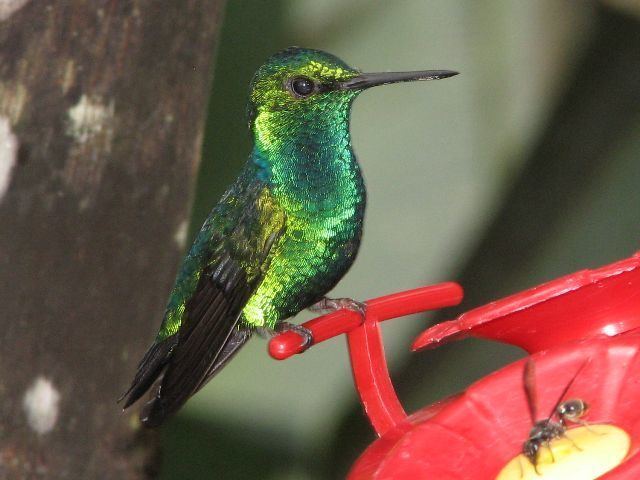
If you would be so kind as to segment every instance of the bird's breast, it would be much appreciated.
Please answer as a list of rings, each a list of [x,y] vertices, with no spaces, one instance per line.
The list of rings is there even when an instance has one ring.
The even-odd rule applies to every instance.
[[[277,322],[293,315],[305,308],[324,295],[341,279],[355,259],[360,243],[366,198],[364,183],[359,167],[347,142],[342,149],[315,148],[311,156],[309,146],[294,149],[281,157],[284,161],[270,163],[268,184],[271,193],[285,217],[286,228],[284,233],[270,254],[268,267],[261,282],[243,310],[243,320],[247,325],[274,327]]]

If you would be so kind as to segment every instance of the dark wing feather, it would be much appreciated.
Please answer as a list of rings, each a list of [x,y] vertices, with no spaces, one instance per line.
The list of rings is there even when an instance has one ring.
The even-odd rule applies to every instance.
[[[168,416],[174,413],[213,376],[217,370],[212,370],[213,365],[218,364],[222,352],[229,347],[229,340],[235,337],[234,332],[239,332],[237,324],[241,309],[252,292],[251,286],[236,262],[226,258],[221,261],[225,268],[205,271],[201,277],[195,294],[187,305],[187,317],[179,333],[179,338],[155,396],[146,406],[140,418],[146,426],[157,426]],[[243,345],[233,342],[234,352]],[[246,335],[245,342],[250,337]]]
[[[251,330],[238,325],[241,310],[259,283],[267,269],[272,250],[285,231],[286,218],[266,188],[253,185],[244,191],[243,206],[232,221],[233,226],[215,234],[210,244],[212,252],[193,293],[185,305],[185,312],[177,334],[153,346],[143,360],[128,394],[126,405],[130,405],[146,391],[161,374],[162,379],[153,397],[145,406],[140,418],[146,426],[156,426],[177,410],[227,363],[252,334]],[[170,340],[171,344],[164,347],[160,345]]]
[[[137,371],[129,389],[118,399],[118,403],[127,397],[127,399],[123,406],[123,410],[127,408],[140,398],[152,385],[162,372],[171,354],[171,351],[177,342],[177,337],[173,336],[152,345],[139,363]]]
[[[229,362],[238,351],[250,338],[253,332],[247,329],[234,329],[219,354],[214,363],[210,367],[202,383],[198,386],[198,390],[204,386],[211,378]]]

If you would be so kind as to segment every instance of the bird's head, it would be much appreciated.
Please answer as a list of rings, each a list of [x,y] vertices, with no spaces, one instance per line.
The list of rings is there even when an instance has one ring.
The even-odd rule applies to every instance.
[[[290,47],[270,57],[257,71],[251,83],[249,105],[249,124],[258,140],[268,145],[279,139],[287,138],[294,132],[304,130],[310,134],[319,133],[327,128],[337,127],[336,122],[341,122],[348,128],[347,124],[350,106],[354,98],[362,91],[372,86],[401,82],[438,79],[453,76],[458,72],[439,70],[408,72],[363,74],[333,55],[317,50],[294,47]]]

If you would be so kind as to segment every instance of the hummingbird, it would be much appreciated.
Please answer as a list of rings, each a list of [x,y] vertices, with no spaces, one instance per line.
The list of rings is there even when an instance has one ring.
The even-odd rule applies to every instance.
[[[208,216],[184,259],[170,294],[162,323],[155,340],[142,359],[129,389],[123,396],[125,410],[154,386],[153,394],[140,413],[140,420],[145,426],[156,427],[174,413],[224,367],[256,331],[280,331],[291,329],[301,334],[307,347],[313,343],[311,331],[285,321],[308,307],[317,312],[348,308],[363,313],[365,305],[350,299],[330,299],[325,296],[347,272],[355,259],[361,242],[366,199],[366,191],[360,167],[352,149],[349,127],[351,104],[361,92],[373,86],[402,82],[442,79],[456,75],[455,71],[439,70],[387,73],[361,73],[333,55],[318,50],[290,47],[271,56],[257,71],[251,82],[247,112],[253,146],[245,166]]]

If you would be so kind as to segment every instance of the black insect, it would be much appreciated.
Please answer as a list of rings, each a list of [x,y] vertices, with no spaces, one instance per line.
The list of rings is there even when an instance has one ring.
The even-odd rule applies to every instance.
[[[529,358],[525,364],[524,373],[524,385],[533,426],[527,439],[523,444],[522,453],[529,459],[537,473],[538,454],[541,446],[547,446],[553,458],[553,453],[549,447],[551,441],[560,437],[566,437],[567,422],[584,424],[585,422],[579,419],[586,413],[588,406],[582,399],[573,399],[562,401],[572,384],[587,362],[583,364],[563,390],[548,417],[537,421],[537,410],[535,380],[535,363]],[[552,419],[557,416],[557,421]]]

